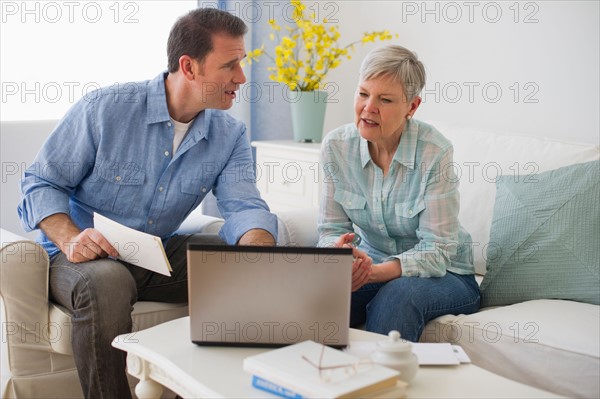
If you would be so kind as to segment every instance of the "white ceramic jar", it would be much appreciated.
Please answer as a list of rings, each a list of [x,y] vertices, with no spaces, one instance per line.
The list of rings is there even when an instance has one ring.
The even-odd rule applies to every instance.
[[[392,330],[388,335],[388,339],[384,340],[378,342],[376,351],[370,356],[375,363],[400,371],[399,379],[407,383],[413,379],[418,370],[418,358],[412,352],[412,346],[409,341],[402,340],[398,331]]]

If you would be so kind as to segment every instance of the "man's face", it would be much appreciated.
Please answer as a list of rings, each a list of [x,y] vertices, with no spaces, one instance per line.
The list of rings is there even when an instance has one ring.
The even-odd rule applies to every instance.
[[[209,108],[225,110],[231,108],[236,95],[235,91],[239,90],[239,85],[245,83],[246,79],[241,67],[240,62],[246,55],[243,37],[233,37],[223,34],[217,34],[212,36],[213,47],[213,51],[206,56],[203,63],[194,62],[195,75],[194,79],[195,99],[200,102],[203,109]]]

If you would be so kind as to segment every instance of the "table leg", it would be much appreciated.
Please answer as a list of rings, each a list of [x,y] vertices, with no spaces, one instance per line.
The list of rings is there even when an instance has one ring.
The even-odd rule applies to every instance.
[[[162,394],[163,388],[160,384],[150,379],[141,380],[136,386],[135,391],[136,395],[141,399],[151,399],[160,398]]]

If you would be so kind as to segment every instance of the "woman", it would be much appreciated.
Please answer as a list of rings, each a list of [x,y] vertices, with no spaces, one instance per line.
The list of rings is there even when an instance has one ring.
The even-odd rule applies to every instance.
[[[387,46],[371,51],[362,63],[355,99],[355,122],[341,127],[329,133],[323,141],[321,159],[324,171],[324,186],[319,218],[319,246],[353,247],[355,261],[353,265],[351,326],[366,323],[367,330],[384,334],[397,329],[405,340],[417,341],[428,321],[444,314],[468,314],[479,310],[480,293],[475,279],[470,235],[463,229],[458,220],[459,204],[458,181],[454,173],[452,144],[433,127],[412,118],[422,101],[419,95],[425,84],[425,73],[423,65],[412,52],[400,46]]]

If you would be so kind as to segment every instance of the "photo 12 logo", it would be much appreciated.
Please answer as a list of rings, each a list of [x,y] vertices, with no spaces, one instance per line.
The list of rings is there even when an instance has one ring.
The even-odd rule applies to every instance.
[[[497,2],[493,1],[489,2],[471,1],[458,2],[452,1],[422,1],[418,2],[410,1],[406,1],[402,3],[402,22],[439,23],[446,23],[450,24],[461,23],[475,23],[480,22],[494,24],[507,20],[516,23],[539,23],[538,15],[540,10],[539,2],[528,2],[516,1],[512,2],[504,1]]]
[[[136,83],[126,83],[122,84],[117,82],[109,86],[102,87],[98,82],[91,82],[18,82],[4,81],[1,85],[1,100],[3,104],[14,103],[41,103],[54,104],[63,101],[73,104],[81,98],[85,101],[90,102],[95,102],[103,96],[111,95],[111,100],[116,103],[136,103],[140,101],[141,89]]]
[[[536,104],[540,102],[539,98],[540,88],[539,84],[533,81],[521,82],[513,82],[509,84],[492,81],[483,82],[469,81],[464,82],[434,82],[427,84],[427,87],[422,90],[421,97],[424,103],[430,102],[437,103],[443,102],[452,104],[459,103],[471,103],[482,102],[492,104],[497,103],[503,100],[515,103]]]
[[[139,4],[135,2],[110,1],[65,1],[61,2],[49,1],[1,1],[2,23],[46,23],[50,24],[65,23],[77,23],[81,22],[90,23],[97,23],[103,21],[110,21],[114,23],[138,23]]]
[[[276,82],[265,81],[263,82],[249,82],[239,87],[239,94],[236,98],[235,102],[246,102],[254,104],[259,103],[263,104],[267,103],[272,104],[279,100],[287,103],[297,103],[303,95],[311,95],[315,97],[315,102],[319,102],[316,92],[305,94],[301,92],[290,90],[287,85]],[[327,92],[327,97],[324,103],[340,103],[337,94],[340,90],[339,85],[335,82],[324,82],[319,90]],[[214,91],[214,88],[207,89]]]
[[[515,343],[529,344],[539,342],[538,337],[540,326],[534,322],[525,322],[515,321],[510,324],[507,322],[500,323],[495,321],[489,321],[482,323],[475,321],[460,321],[462,322],[439,323],[428,323],[422,334],[422,338],[423,342],[446,342],[454,344],[459,344],[462,342],[472,343],[480,339],[487,343],[496,343],[503,339],[511,339]]]
[[[312,340],[326,344],[339,344],[340,341],[338,335],[340,331],[339,327],[337,323],[331,322],[322,323],[316,322],[304,329],[300,323],[293,321],[281,322],[277,321],[269,322],[238,322],[232,323],[203,321],[201,324],[201,331],[200,340],[208,342],[261,343],[276,343],[289,344],[305,340]]]
[[[287,23],[295,23],[297,18],[298,5],[287,0],[279,1],[249,1],[245,0],[237,1],[211,1],[199,0],[198,8],[219,8],[232,14],[242,19],[247,23],[257,23],[260,21],[279,20],[280,18]],[[339,11],[339,6],[337,2],[331,1],[317,1],[311,4],[307,4],[307,10],[313,17],[313,21],[316,23],[324,19],[329,23],[336,23],[340,21],[335,17]]]

